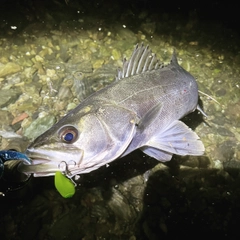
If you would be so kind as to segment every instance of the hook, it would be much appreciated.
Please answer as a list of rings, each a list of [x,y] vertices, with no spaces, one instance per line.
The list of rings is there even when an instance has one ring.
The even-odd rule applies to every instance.
[[[73,160],[71,160],[67,162],[65,161],[61,161],[58,166],[59,170],[61,170],[67,177],[71,178],[73,177],[71,171],[69,169],[69,165],[73,165],[75,166],[77,165],[75,161]]]
[[[67,176],[71,176],[71,173],[69,169],[68,164],[66,161],[61,161],[63,162],[60,162],[58,166],[59,170],[60,170]],[[63,164],[66,166],[61,166]]]

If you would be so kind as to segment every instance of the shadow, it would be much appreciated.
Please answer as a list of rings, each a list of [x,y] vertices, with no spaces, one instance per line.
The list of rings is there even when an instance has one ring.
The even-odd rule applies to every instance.
[[[205,237],[210,233],[215,237],[236,239],[240,237],[240,234],[238,229],[240,221],[240,192],[239,188],[240,180],[239,169],[237,175],[235,169],[234,174],[221,170],[197,169],[199,170],[187,169],[177,171],[169,169],[156,172],[150,176],[145,191],[143,200],[144,204],[142,212],[136,226],[137,238],[141,240],[149,239],[153,240],[158,239],[178,239],[182,238],[189,239],[197,236],[200,238]]]
[[[77,195],[79,190],[81,195],[83,189],[98,188],[104,191],[109,191],[116,183],[123,182],[140,174],[144,174],[144,173],[152,168],[159,163],[158,161],[149,157],[139,150],[137,150],[122,158],[116,160],[112,162],[107,166],[103,166],[96,170],[92,172],[85,174],[80,175],[80,179],[76,183],[78,184],[77,188]],[[19,199],[23,202],[27,203],[29,201],[37,195],[42,193],[47,190],[55,190],[54,181],[54,177],[40,177],[38,178],[32,177],[24,184],[19,184],[19,187],[15,187],[16,190],[8,191],[7,190],[6,197],[0,198],[0,203],[3,207],[5,204],[9,204],[9,200],[13,204]],[[109,195],[106,200],[110,199],[112,195]]]
[[[182,121],[193,130],[199,125],[203,122],[205,122],[204,116],[197,110],[195,110],[195,111],[189,114],[180,120]],[[199,99],[198,103],[202,110],[203,109],[204,111],[203,104],[203,103],[201,99],[199,97]]]
[[[54,237],[50,239],[65,239],[59,232],[63,231],[63,233],[72,239],[80,239],[86,237],[86,231],[91,228],[96,229],[91,231],[94,236],[98,224],[95,219],[94,214],[110,214],[111,219],[106,220],[114,223],[118,221],[116,215],[108,208],[107,203],[111,200],[113,193],[113,186],[121,183],[140,174],[144,174],[147,170],[151,169],[159,162],[146,156],[140,151],[136,151],[127,156],[112,163],[106,168],[105,166],[95,171],[85,175],[81,175],[74,197],[67,199],[62,198],[55,188],[53,177],[39,178],[31,178],[25,187],[16,191],[8,192],[8,196],[0,198],[1,213],[0,218],[1,229],[0,230],[0,238],[15,239],[16,235],[23,239],[44,239],[45,235]],[[79,223],[81,225],[80,230],[75,231]],[[97,213],[102,209],[107,209],[102,213]],[[103,230],[104,234],[109,231]],[[82,225],[86,222],[87,226]],[[13,231],[8,230],[12,227]],[[103,219],[107,216],[102,216]],[[87,239],[94,239],[92,238],[84,238]]]

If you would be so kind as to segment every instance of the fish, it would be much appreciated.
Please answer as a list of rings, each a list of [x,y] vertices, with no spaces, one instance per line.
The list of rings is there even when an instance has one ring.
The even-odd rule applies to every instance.
[[[180,120],[185,116],[197,109],[202,112],[198,104],[198,86],[194,77],[179,65],[176,54],[174,50],[169,64],[162,64],[148,46],[137,44],[129,60],[124,59],[122,69],[118,70],[116,78],[111,84],[87,97],[74,109],[68,113],[49,129],[37,138],[28,146],[26,154],[31,160],[31,166],[23,163],[19,166],[19,171],[27,173],[33,173],[34,177],[51,176],[60,171],[70,178],[93,171],[99,168],[127,155],[137,149],[161,162],[170,161],[173,154],[185,156],[190,155],[196,156],[203,155],[205,150],[204,146],[198,135]]]

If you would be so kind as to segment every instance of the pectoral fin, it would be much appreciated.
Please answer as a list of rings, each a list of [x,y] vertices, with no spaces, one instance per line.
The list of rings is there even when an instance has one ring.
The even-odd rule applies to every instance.
[[[141,132],[144,129],[148,128],[146,127],[148,126],[161,115],[162,109],[163,106],[161,102],[159,102],[146,113],[143,118],[139,121],[138,126],[138,128]]]
[[[150,156],[155,158],[161,161],[170,161],[172,154],[183,155],[202,155],[205,151],[203,144],[196,133],[191,130],[190,128],[180,121],[175,121],[167,127],[164,131],[156,132],[155,135],[151,137],[141,149],[144,152]]]
[[[103,130],[100,132],[105,134],[102,136],[98,135],[96,142],[102,141],[105,145],[102,144],[101,148],[104,153],[103,159],[100,164],[105,163],[112,161],[120,156],[125,150],[128,146],[132,140],[135,134],[136,130],[136,124],[138,121],[137,115],[134,112],[117,105],[111,104],[102,105],[101,111],[96,115]],[[101,140],[105,137],[105,141]]]
[[[147,127],[154,123],[152,122],[155,120],[156,120],[161,113],[162,109],[162,103],[158,102],[160,103],[157,104],[149,110],[139,122],[138,121],[137,128],[137,133],[129,145],[126,150],[121,156],[122,157],[126,156],[126,155],[135,150],[143,146],[146,140],[143,135],[143,131],[147,129]],[[149,154],[148,154],[148,155],[152,156]],[[170,157],[169,161],[171,159]]]

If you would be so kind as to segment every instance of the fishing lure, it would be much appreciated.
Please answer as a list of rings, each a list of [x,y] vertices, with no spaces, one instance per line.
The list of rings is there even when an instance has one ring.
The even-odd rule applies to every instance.
[[[14,163],[16,162],[16,164],[11,165],[11,170],[12,170],[17,166],[17,162],[22,161],[25,163],[23,164],[31,165],[31,160],[24,154],[20,152],[9,150],[3,150],[1,151],[0,152],[0,178],[4,177],[4,172],[6,169],[5,163],[6,164],[10,163],[10,161],[14,161]],[[75,193],[75,184],[61,172],[57,171],[55,175],[54,182],[55,186],[57,190],[61,195],[61,196],[65,198],[69,198],[73,196]],[[11,184],[11,177],[8,177],[9,184]],[[4,195],[3,191],[1,195]],[[28,177],[29,178],[30,177],[30,173]],[[13,176],[12,176],[13,179],[15,177]],[[16,173],[15,170],[14,173]],[[13,190],[15,189],[10,189]]]
[[[55,174],[54,180],[55,186],[58,191],[61,195],[61,196],[65,198],[69,198],[73,196],[75,193],[75,187],[74,183],[61,172],[59,171],[58,170]]]
[[[3,175],[4,171],[4,163],[8,161],[22,161],[26,164],[30,165],[31,164],[31,160],[24,154],[20,152],[9,150],[3,150],[1,151],[0,152],[0,179]]]
[[[7,192],[13,191],[22,188],[30,178],[31,174],[28,174],[22,173],[18,171],[18,167],[20,162],[24,162],[24,164],[29,165],[31,164],[31,160],[24,154],[16,151],[10,150],[2,150],[0,153],[0,196],[5,196]]]

